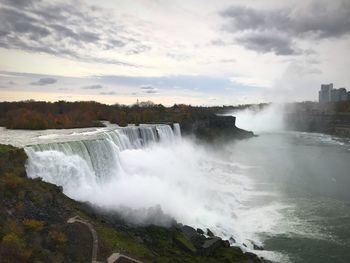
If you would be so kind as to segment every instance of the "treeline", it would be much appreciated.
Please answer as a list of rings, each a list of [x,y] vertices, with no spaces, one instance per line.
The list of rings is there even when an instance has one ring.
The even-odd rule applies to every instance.
[[[74,128],[104,126],[101,121],[105,120],[125,127],[128,123],[140,124],[141,123],[188,122],[197,119],[204,118],[209,115],[217,113],[223,113],[231,110],[235,110],[247,107],[250,105],[245,105],[234,107],[223,106],[221,107],[194,107],[190,105],[176,104],[171,107],[166,107],[160,104],[155,104],[150,101],[136,103],[130,106],[117,104],[113,105],[107,105],[92,101],[84,102],[65,102],[67,101],[49,102],[36,101],[28,100],[30,101],[12,102],[0,102],[0,126],[4,126],[11,129],[46,129],[53,128],[57,129],[66,128]]]

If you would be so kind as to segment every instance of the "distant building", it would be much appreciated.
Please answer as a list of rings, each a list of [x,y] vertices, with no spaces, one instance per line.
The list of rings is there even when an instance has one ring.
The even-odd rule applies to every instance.
[[[348,93],[347,90],[345,88],[333,89],[333,83],[329,83],[331,84],[323,84],[321,85],[321,89],[319,92],[319,101],[320,103],[333,102],[346,101],[350,101],[350,90]]]
[[[346,101],[348,100],[348,96],[347,91],[345,88],[340,88],[339,91],[339,101]]]
[[[321,103],[326,102],[330,102],[331,100],[331,95],[333,88],[333,83],[329,83],[331,84],[322,84],[321,86],[321,90],[319,92],[319,102]]]
[[[333,102],[336,102],[340,101],[340,93],[338,89],[332,89],[331,92],[331,100],[329,101]]]

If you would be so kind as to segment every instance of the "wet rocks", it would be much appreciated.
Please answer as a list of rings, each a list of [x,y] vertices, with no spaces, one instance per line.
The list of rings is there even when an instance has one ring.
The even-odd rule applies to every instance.
[[[208,255],[212,255],[215,250],[221,247],[223,247],[223,243],[221,238],[217,237],[213,237],[213,238],[206,239],[204,243],[202,244],[201,248],[202,254]]]
[[[204,235],[204,231],[202,229],[198,228],[196,229],[198,230],[196,230],[198,234],[200,234]]]
[[[232,243],[236,243],[236,240],[231,236],[229,239],[230,242]]]
[[[207,227],[207,235],[210,237],[214,237],[214,236],[213,232],[209,229]]]
[[[184,248],[188,251],[195,252],[188,244],[184,239],[184,238],[188,240],[192,245],[195,249],[197,253],[204,255],[212,255],[217,249],[222,248],[226,248],[230,247],[230,242],[227,240],[223,240],[219,237],[214,236],[213,232],[209,229],[206,230],[207,238],[204,234],[204,230],[200,229],[195,230],[194,228],[190,226],[185,225],[178,228],[185,238],[180,237],[182,236],[176,236],[176,241],[180,246]]]

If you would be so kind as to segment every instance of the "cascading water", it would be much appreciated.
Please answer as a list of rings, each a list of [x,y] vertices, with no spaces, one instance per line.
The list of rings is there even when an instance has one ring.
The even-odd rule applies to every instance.
[[[178,123],[174,123],[173,125],[174,131],[175,136],[177,136],[181,137],[181,129],[179,124]]]
[[[32,178],[40,177],[45,181],[61,186],[66,195],[76,200],[89,202],[101,208],[116,211],[131,222],[142,224],[152,223],[166,225],[170,223],[169,217],[175,219],[179,222],[204,229],[209,228],[217,235],[227,239],[231,237],[244,249],[252,249],[253,245],[249,240],[259,243],[259,237],[256,233],[260,231],[269,231],[270,225],[266,223],[279,218],[274,207],[259,207],[258,213],[263,213],[275,218],[249,224],[257,208],[250,211],[249,201],[256,196],[253,181],[245,175],[251,167],[240,165],[213,149],[197,145],[189,139],[181,138],[180,125],[131,125],[124,128],[109,124],[106,128],[99,128],[67,130],[54,130],[30,132],[16,131],[16,136],[7,135],[2,139],[7,141],[17,137],[16,145],[24,147],[29,158],[26,167],[28,176]],[[7,130],[10,134],[15,131]]]
[[[95,139],[76,141],[72,141],[57,143],[40,144],[24,147],[29,159],[27,169],[29,176],[36,177],[41,177],[45,179],[47,174],[50,178],[49,182],[59,184],[59,179],[52,180],[51,175],[57,173],[61,174],[62,169],[66,169],[66,166],[53,166],[50,171],[49,168],[41,165],[43,161],[50,163],[54,158],[55,153],[66,156],[71,156],[75,158],[80,158],[82,163],[87,166],[90,170],[88,174],[92,174],[96,181],[105,180],[114,176],[121,172],[119,152],[124,150],[131,149],[139,149],[143,147],[159,141],[170,141],[174,139],[174,134],[170,126],[166,125],[141,125],[139,126],[130,126],[123,128],[119,128],[103,132]],[[76,169],[70,169],[76,175],[71,177],[77,177],[77,173]],[[64,172],[69,174],[69,171]],[[86,177],[84,174],[82,177]]]

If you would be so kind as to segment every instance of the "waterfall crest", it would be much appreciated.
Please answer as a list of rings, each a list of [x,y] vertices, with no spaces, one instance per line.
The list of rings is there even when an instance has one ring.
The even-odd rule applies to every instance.
[[[103,131],[89,139],[32,145],[24,148],[29,157],[27,168],[28,175],[33,178],[40,177],[49,182],[64,186],[65,179],[62,182],[52,178],[52,174],[61,175],[65,178],[73,177],[71,178],[81,177],[78,181],[82,178],[89,177],[89,181],[94,180],[97,182],[110,178],[120,173],[123,168],[121,164],[119,155],[120,151],[144,148],[154,143],[162,142],[163,143],[171,142],[177,137],[181,137],[178,123],[174,132],[170,125],[161,124],[159,125],[148,125],[144,124],[139,126],[132,125]],[[80,174],[78,166],[82,167],[84,174]],[[68,161],[74,159],[74,162]],[[63,170],[65,174],[62,175]],[[71,157],[70,160],[67,156]]]

